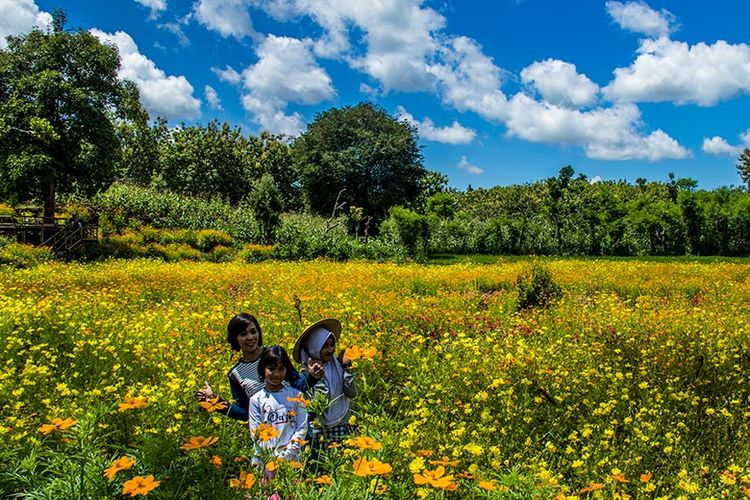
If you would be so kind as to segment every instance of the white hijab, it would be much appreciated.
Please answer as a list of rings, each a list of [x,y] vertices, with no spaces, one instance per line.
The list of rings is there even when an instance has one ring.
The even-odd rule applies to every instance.
[[[344,369],[334,354],[332,360],[323,364],[324,370],[324,378],[329,389],[329,400],[331,404],[323,416],[324,424],[328,427],[340,424],[349,411],[350,399],[343,394],[343,387]],[[310,358],[320,360],[320,351],[331,336],[335,337],[333,333],[321,326],[320,326],[311,331],[301,349],[301,360],[305,366]]]

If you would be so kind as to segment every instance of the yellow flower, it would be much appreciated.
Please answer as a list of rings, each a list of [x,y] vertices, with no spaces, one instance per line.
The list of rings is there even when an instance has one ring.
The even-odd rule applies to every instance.
[[[382,449],[382,444],[367,436],[363,436],[356,438],[352,439],[348,439],[346,442],[347,445],[361,449],[365,449],[378,450]]]
[[[260,423],[255,432],[256,437],[262,441],[268,441],[280,435],[280,432],[276,428],[269,424],[265,423]]]
[[[315,483],[321,485],[331,485],[332,483],[332,478],[327,475],[323,475],[315,479]]]
[[[483,453],[483,448],[480,446],[474,443],[470,443],[466,445],[465,444],[464,449],[473,455],[478,456],[482,455]]]
[[[180,448],[187,451],[207,447],[214,444],[218,441],[218,437],[216,436],[205,437],[201,436],[196,436],[188,439]]]
[[[271,461],[266,464],[266,469],[271,472],[275,471],[278,467],[278,465],[275,461]]]
[[[148,399],[144,397],[134,397],[126,396],[124,401],[119,404],[119,411],[122,412],[132,409],[142,408],[147,406],[148,402]]]
[[[208,413],[212,412],[227,409],[227,403],[223,401],[222,402],[218,396],[217,397],[210,399],[207,401],[200,402],[199,405],[204,408]]]
[[[117,472],[124,470],[128,470],[132,468],[136,461],[127,456],[123,456],[113,461],[110,467],[105,470],[104,476],[111,481],[113,480]]]
[[[254,474],[250,473],[249,474],[244,471],[240,473],[239,479],[234,478],[229,480],[230,487],[235,488],[240,487],[244,489],[251,489],[256,481]]]
[[[497,480],[492,479],[494,480],[486,481],[479,481],[477,485],[478,485],[479,488],[489,491],[494,491],[496,488],[496,484]]]
[[[423,474],[414,474],[413,477],[415,484],[420,485],[429,485],[435,488],[451,491],[455,491],[457,489],[457,485],[453,481],[453,475],[445,475],[445,470],[442,465],[433,471],[425,470]]]
[[[47,435],[55,431],[62,431],[76,424],[78,422],[71,418],[67,418],[63,420],[59,418],[54,418],[50,424],[43,424],[38,430],[45,435]]]
[[[160,482],[155,480],[153,475],[146,476],[148,477],[137,476],[123,484],[122,493],[123,495],[130,494],[131,497],[138,495],[145,495],[154,489],[159,486]]]
[[[354,462],[354,474],[357,476],[381,475],[388,474],[392,471],[392,467],[388,464],[382,462],[377,459],[373,459],[369,461],[364,457]]]
[[[736,476],[729,471],[730,470],[726,470],[721,474],[720,479],[720,481],[724,484],[730,486],[736,484]]]
[[[449,466],[454,467],[458,465],[460,461],[458,460],[451,461],[447,456],[443,456],[442,458],[438,460],[434,460],[430,461],[430,464],[434,465],[443,466]]]
[[[412,473],[417,473],[424,469],[425,463],[423,458],[418,456],[413,460],[409,463],[409,468]]]

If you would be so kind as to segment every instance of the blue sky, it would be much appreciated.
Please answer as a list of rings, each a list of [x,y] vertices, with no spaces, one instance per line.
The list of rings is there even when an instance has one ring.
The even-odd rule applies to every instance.
[[[642,2],[603,0],[194,0],[115,0],[104,2],[45,0],[0,0],[0,36],[28,31],[32,26],[47,26],[52,10],[61,6],[68,14],[68,27],[86,29],[121,49],[121,76],[134,80],[152,117],[165,116],[171,125],[226,121],[253,135],[264,129],[294,137],[322,110],[369,100],[418,127],[426,167],[447,174],[451,186],[459,189],[531,182],[554,175],[567,163],[591,179],[666,180],[669,172],[696,179],[704,189],[741,184],[734,165],[741,150],[750,143],[750,44],[746,23],[750,15],[750,2],[739,0],[669,0]]]

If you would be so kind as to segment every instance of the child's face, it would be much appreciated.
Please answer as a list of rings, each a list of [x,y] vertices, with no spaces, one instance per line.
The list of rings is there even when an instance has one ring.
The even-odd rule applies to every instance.
[[[326,363],[332,360],[335,354],[335,349],[336,341],[334,336],[330,336],[326,342],[321,349],[320,352],[321,362]]]
[[[251,322],[244,331],[239,333],[237,337],[238,345],[243,353],[255,353],[259,347],[259,333],[255,322]]]
[[[269,365],[265,367],[265,374],[266,388],[274,391],[282,389],[284,379],[286,375],[286,368],[280,363],[273,366]]]

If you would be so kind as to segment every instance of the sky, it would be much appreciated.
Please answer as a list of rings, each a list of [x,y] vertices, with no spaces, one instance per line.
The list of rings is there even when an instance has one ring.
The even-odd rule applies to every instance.
[[[669,173],[697,180],[701,189],[742,184],[735,167],[741,150],[750,144],[750,0],[662,0],[658,1],[570,0],[114,0],[0,0],[0,48],[6,48],[5,36],[48,26],[55,8],[65,9],[68,29],[86,29],[121,51],[121,76],[136,82],[149,115],[168,118],[170,126],[204,124],[214,119],[237,126],[250,136],[266,130],[294,139],[318,113],[368,100],[417,128],[426,168],[444,173],[455,189],[529,183],[555,175],[567,164],[594,182],[601,180],[666,181]]]

